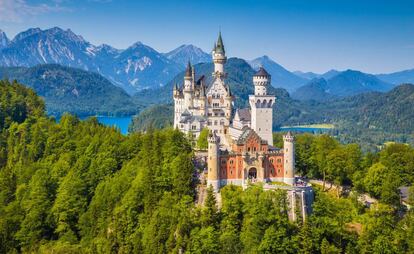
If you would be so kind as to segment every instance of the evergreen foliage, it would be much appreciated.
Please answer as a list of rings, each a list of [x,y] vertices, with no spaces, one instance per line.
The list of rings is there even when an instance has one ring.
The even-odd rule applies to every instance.
[[[305,223],[288,221],[288,204],[284,190],[266,192],[259,186],[253,186],[244,191],[238,186],[228,185],[221,190],[221,202],[218,201],[212,189],[208,188],[205,206],[195,206],[195,183],[193,153],[188,139],[181,132],[171,129],[155,130],[123,136],[114,128],[103,126],[94,118],[84,121],[70,115],[64,115],[59,123],[44,115],[44,105],[33,91],[15,83],[2,82],[1,88],[2,125],[0,136],[0,253],[368,253],[414,253],[414,211],[402,213],[395,199],[395,186],[413,184],[413,147],[399,144],[390,145],[378,154],[361,154],[358,146],[341,144],[327,136],[298,135],[297,140],[298,169],[303,175],[325,178],[336,183],[353,185],[355,190],[368,191],[379,198],[380,203],[369,209],[362,207],[352,196],[339,198],[327,192],[317,190],[312,214]],[[377,173],[385,168],[390,174],[383,177]]]

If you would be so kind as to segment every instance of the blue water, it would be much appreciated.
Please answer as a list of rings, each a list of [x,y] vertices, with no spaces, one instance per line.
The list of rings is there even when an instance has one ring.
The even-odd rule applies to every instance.
[[[120,117],[100,116],[96,116],[97,120],[104,125],[118,128],[122,134],[127,135],[128,133],[128,127],[132,120],[132,116]],[[87,117],[81,117],[82,120],[89,118],[89,116]]]
[[[101,123],[108,126],[114,126],[120,129],[121,133],[125,135],[128,134],[128,128],[132,120],[132,118],[131,116],[123,117],[108,117],[100,116],[96,119]]]

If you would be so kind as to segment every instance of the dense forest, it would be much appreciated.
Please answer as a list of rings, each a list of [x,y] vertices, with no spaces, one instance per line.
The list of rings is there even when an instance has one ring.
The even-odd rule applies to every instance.
[[[330,192],[328,183],[325,189],[317,188],[313,213],[305,223],[288,221],[286,198],[283,191],[264,191],[258,186],[253,186],[244,191],[234,185],[221,189],[221,207],[220,210],[212,190],[208,188],[205,206],[196,206],[197,169],[193,161],[193,151],[190,143],[182,133],[172,129],[155,130],[150,128],[146,133],[135,133],[124,137],[116,129],[100,125],[94,117],[83,122],[71,115],[64,115],[59,123],[45,115],[43,101],[31,90],[16,83],[0,82],[0,253],[237,253],[414,253],[414,211],[407,211],[400,205],[397,187],[413,185],[414,148],[403,144],[390,144],[378,153],[362,153],[358,145],[352,144],[344,145],[327,135],[297,135],[297,166],[299,173],[310,178],[318,178],[338,184],[349,185],[352,191]],[[357,201],[358,193],[367,192],[380,201],[369,208]],[[274,135],[275,143],[280,145],[281,135]]]

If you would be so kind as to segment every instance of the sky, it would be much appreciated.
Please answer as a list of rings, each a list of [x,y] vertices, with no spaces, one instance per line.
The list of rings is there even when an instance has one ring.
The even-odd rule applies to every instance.
[[[220,29],[222,33],[227,55],[243,58],[249,60],[265,54],[289,70],[311,71],[321,73],[334,69],[341,70],[352,69],[372,73],[387,73],[414,68],[414,0],[287,0],[283,1],[273,0],[153,0],[149,1],[133,0],[0,0],[0,27],[11,39],[18,33],[33,27],[45,29],[57,26],[66,29],[70,29],[95,45],[105,43],[117,48],[124,49],[136,42],[140,41],[161,52],[167,52],[183,44],[192,44],[209,53]]]

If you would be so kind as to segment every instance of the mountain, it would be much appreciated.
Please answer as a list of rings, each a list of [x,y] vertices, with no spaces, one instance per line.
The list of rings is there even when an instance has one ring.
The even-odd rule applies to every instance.
[[[192,45],[181,45],[181,46],[169,52],[164,54],[164,56],[173,61],[179,64],[184,68],[186,65],[189,60],[192,64],[196,64],[206,62],[211,62],[212,60],[211,55],[206,53],[201,49]]]
[[[128,94],[122,89],[114,85],[99,74],[89,72],[79,69],[52,64],[40,65],[33,67],[0,67],[0,79],[16,80],[21,83],[34,89],[40,96],[44,97],[46,104],[48,113],[54,115],[60,115],[65,112],[70,112],[79,115],[130,115],[138,112],[139,108]]]
[[[323,78],[314,78],[305,85],[301,87],[299,87],[296,91],[292,93],[292,98],[299,100],[306,101],[314,100],[315,101],[325,101],[333,98],[337,96],[330,94],[326,91],[330,88],[328,88],[328,82]]]
[[[267,56],[263,56],[253,60],[249,62],[251,66],[255,69],[257,69],[261,66],[265,68],[272,77],[272,86],[286,89],[288,92],[292,92],[301,86],[305,84],[308,80],[305,78],[300,77],[285,69],[285,68],[278,64]]]
[[[139,42],[124,50],[119,50],[107,45],[95,46],[70,30],[66,30],[56,27],[50,29],[44,30],[37,28],[33,28],[16,35],[15,38],[0,50],[0,65],[11,67],[15,66],[22,67],[31,67],[40,64],[59,64],[65,66],[80,68],[85,70],[98,72],[116,85],[121,87],[126,91],[131,94],[143,89],[157,87],[165,84],[183,68],[162,54],[147,46]]]
[[[378,91],[383,92],[388,91],[393,88],[394,85],[384,82],[373,75],[351,70],[336,73],[339,73],[327,79],[323,78],[314,79],[309,82],[292,93],[292,97],[299,100],[305,100],[325,101],[337,97],[342,97],[349,96],[372,91]],[[332,70],[330,74],[334,74]]]
[[[5,32],[0,29],[0,50],[8,46],[10,42],[10,41],[5,33]]]
[[[385,93],[374,92],[348,97],[338,101],[337,103],[331,104],[333,108],[342,108],[340,112],[338,109],[337,121],[343,120],[347,121],[349,125],[354,127],[359,126],[364,128],[377,130],[381,132],[403,133],[412,134],[414,129],[414,84],[402,84]],[[342,106],[346,104],[346,108]]]
[[[328,80],[328,87],[327,92],[338,96],[348,96],[370,91],[378,91],[383,92],[388,91],[393,88],[393,85],[382,81],[373,75],[360,72],[361,71],[347,70],[348,71],[340,72],[338,75],[334,76]]]
[[[164,85],[182,69],[177,64],[163,56],[163,55],[152,48],[140,42],[139,41],[114,57],[114,61],[112,64],[112,72],[108,73],[115,84],[129,84],[129,86],[126,90],[131,93],[143,89],[160,87]]]
[[[412,70],[407,70],[393,73],[387,74],[380,74],[376,75],[376,77],[384,81],[392,84],[397,85],[405,83],[414,83],[414,69],[410,69]]]
[[[324,73],[319,76],[320,78],[329,79],[339,74],[341,72],[333,69],[331,70],[330,70]]]
[[[311,80],[312,79],[317,78],[321,75],[316,73],[310,72],[294,71],[293,74],[295,74],[297,76],[301,77],[305,79]]]

